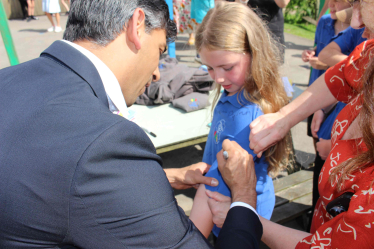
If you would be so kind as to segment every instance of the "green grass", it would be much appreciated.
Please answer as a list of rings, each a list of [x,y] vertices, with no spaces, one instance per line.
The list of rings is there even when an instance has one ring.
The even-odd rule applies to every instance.
[[[316,26],[312,24],[294,24],[284,23],[284,32],[287,33],[302,37],[307,39],[314,40],[315,33],[316,29]]]

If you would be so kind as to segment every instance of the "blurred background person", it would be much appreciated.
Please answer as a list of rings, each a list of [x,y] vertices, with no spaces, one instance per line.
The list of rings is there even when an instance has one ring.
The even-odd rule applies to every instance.
[[[28,22],[32,20],[38,20],[38,18],[34,16],[35,4],[35,0],[27,0],[28,10],[28,18],[27,20]]]
[[[22,20],[25,20],[28,16],[28,9],[27,0],[19,0],[20,3],[23,16]]]
[[[68,15],[70,10],[69,6],[70,4],[70,0],[61,0],[62,5],[65,7],[66,11],[65,15]]]
[[[286,7],[290,0],[249,0],[247,4],[250,8],[252,8],[261,19],[265,21],[274,39],[279,43],[278,46],[281,57],[283,63],[284,61],[285,44],[284,35],[284,18],[282,9]]]
[[[196,20],[195,21],[199,24],[200,24],[207,13],[210,9],[214,7],[214,0],[191,0],[191,18]],[[201,60],[199,55],[198,52],[195,58],[195,61],[201,63]]]
[[[191,46],[195,44],[195,37],[194,33],[198,24],[195,19],[191,19],[191,0],[173,0],[174,10],[174,16],[177,26],[178,34],[181,34],[188,33],[189,35],[188,45],[192,45]]]
[[[52,25],[51,27],[46,30],[49,32],[61,32],[62,30],[61,26],[60,25],[60,14],[61,10],[60,8],[59,1],[57,0],[43,0],[42,5],[43,10],[48,18]],[[52,14],[55,14],[56,24],[53,21]]]

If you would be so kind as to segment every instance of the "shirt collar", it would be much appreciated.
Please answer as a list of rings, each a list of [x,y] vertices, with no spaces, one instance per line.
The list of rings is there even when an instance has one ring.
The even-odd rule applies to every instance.
[[[66,40],[61,40],[70,45],[79,51],[89,59],[93,64],[97,70],[100,76],[103,83],[104,88],[107,95],[109,106],[109,110],[114,113],[122,116],[127,118],[129,114],[125,100],[120,87],[119,83],[117,79],[111,70],[95,55],[88,50],[76,44]]]
[[[247,105],[252,103],[245,98],[244,93],[244,89],[231,96],[228,96],[228,92],[224,90],[219,101],[219,102],[223,103],[227,102],[231,103],[234,107],[239,108],[240,108],[244,105]]]
[[[334,25],[336,21],[337,20],[335,20],[331,18],[331,14],[330,13],[330,18],[326,19],[329,21],[326,22],[327,26],[333,29],[334,31]]]

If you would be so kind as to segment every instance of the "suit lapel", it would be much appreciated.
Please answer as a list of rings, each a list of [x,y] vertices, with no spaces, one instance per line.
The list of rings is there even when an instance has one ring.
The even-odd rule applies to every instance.
[[[71,46],[62,41],[55,41],[52,45],[42,52],[41,56],[49,56],[63,64],[67,67],[73,71],[88,83],[93,90],[96,97],[98,97],[102,101],[105,106],[109,107],[107,97],[102,81],[98,72],[95,67],[89,59],[77,50]]]

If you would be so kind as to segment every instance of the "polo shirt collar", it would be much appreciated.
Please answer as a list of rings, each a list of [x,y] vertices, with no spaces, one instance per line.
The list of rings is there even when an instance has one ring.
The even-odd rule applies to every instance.
[[[223,103],[228,102],[237,108],[241,108],[244,105],[251,103],[251,102],[246,99],[244,95],[244,89],[242,89],[242,90],[231,96],[228,96],[228,93],[225,89],[223,92],[218,102]]]

